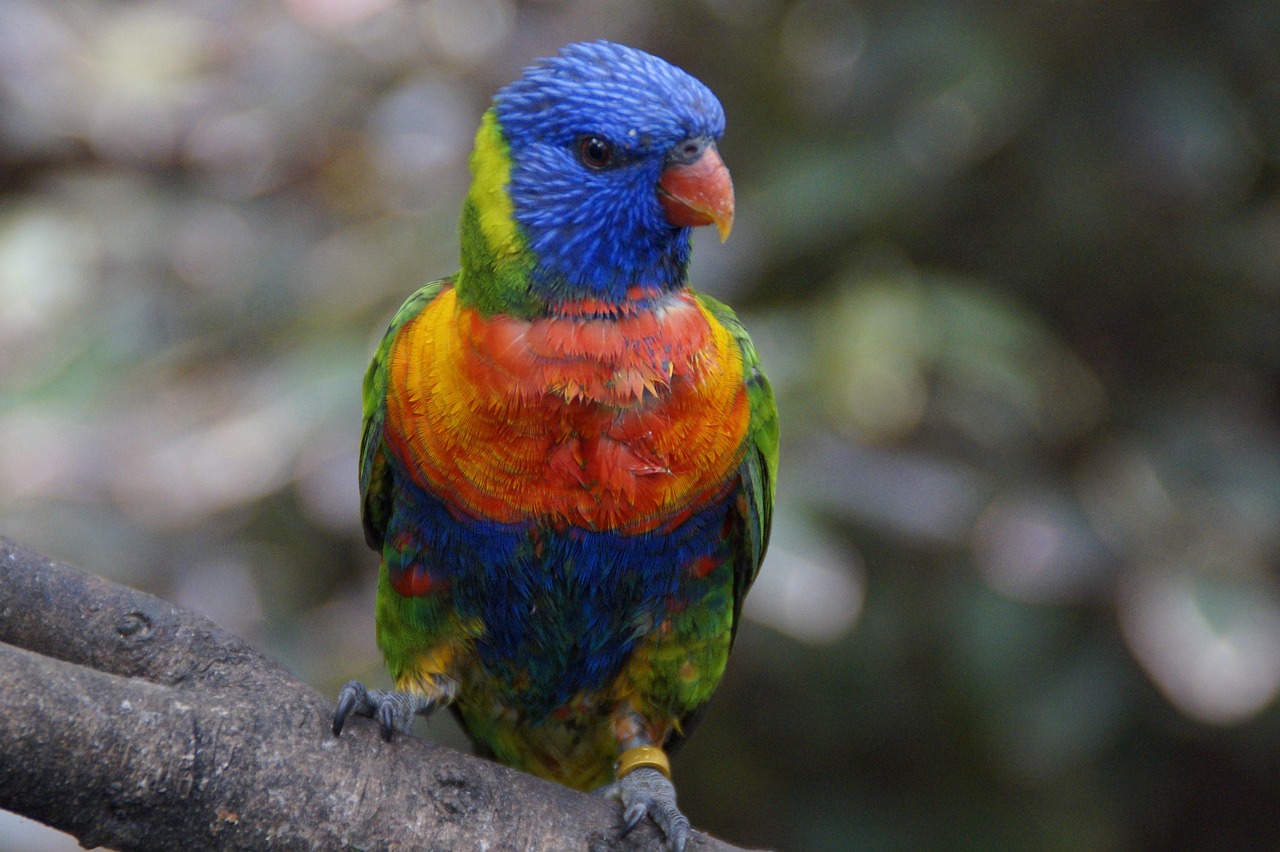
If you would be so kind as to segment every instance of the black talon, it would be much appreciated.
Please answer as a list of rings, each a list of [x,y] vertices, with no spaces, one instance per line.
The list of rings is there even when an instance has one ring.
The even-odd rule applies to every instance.
[[[690,834],[690,825],[687,819],[677,810],[670,817],[668,839],[672,848],[672,852],[683,852]]]
[[[333,736],[339,736],[345,723],[346,718],[354,704],[354,700],[349,700],[346,695],[340,695],[337,709],[332,720],[331,728]]]
[[[344,685],[340,692],[332,724],[332,732],[336,737],[340,734],[350,713],[354,710],[362,703],[362,699],[367,700],[367,692],[361,683],[352,681]]]
[[[380,734],[382,739],[387,742],[391,741],[395,731],[394,716],[394,709],[393,704],[390,700],[386,700],[378,706],[377,715],[377,719],[380,729]]]
[[[619,835],[624,837],[634,830],[646,813],[646,808],[642,805],[634,805],[624,813],[625,824]]]

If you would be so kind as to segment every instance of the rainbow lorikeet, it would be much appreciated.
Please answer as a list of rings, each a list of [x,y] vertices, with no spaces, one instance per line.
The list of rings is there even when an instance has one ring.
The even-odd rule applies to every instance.
[[[333,725],[336,734],[350,712],[376,717],[387,739],[419,714],[449,705],[481,752],[517,768],[585,790],[603,786],[622,801],[628,829],[647,813],[660,825],[673,849],[684,847],[690,827],[677,808],[665,752],[684,736],[720,681],[746,595],[764,554],[771,520],[777,452],[777,414],[772,391],[744,329],[730,308],[687,287],[692,227],[711,223],[727,238],[735,210],[732,183],[715,146],[725,127],[722,107],[706,86],[660,58],[618,44],[572,44],[500,90],[481,122],[470,161],[473,177],[461,217],[461,272],[421,288],[397,312],[365,376],[360,479],[366,540],[381,553],[376,636],[398,689],[378,692],[353,681],[343,687]]]

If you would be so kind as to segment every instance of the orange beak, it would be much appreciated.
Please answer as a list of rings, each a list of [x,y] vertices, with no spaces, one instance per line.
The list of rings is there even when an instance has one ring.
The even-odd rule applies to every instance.
[[[658,183],[658,195],[669,223],[676,227],[693,227],[715,224],[721,241],[726,241],[732,228],[734,213],[734,191],[728,170],[713,144],[706,147],[698,158],[692,162],[671,165],[664,169]]]

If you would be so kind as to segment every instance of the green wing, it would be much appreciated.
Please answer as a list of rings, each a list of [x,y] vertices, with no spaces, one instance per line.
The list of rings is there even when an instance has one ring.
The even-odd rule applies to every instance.
[[[392,491],[390,466],[383,434],[385,420],[387,383],[387,359],[397,334],[404,325],[419,314],[435,297],[452,284],[452,280],[439,280],[426,285],[409,297],[394,316],[366,372],[363,387],[363,426],[360,454],[360,480],[362,521],[366,540],[370,547],[380,552],[391,510]]]
[[[749,420],[743,459],[738,471],[743,507],[737,518],[739,543],[733,558],[733,601],[730,646],[736,638],[743,603],[766,552],[772,518],[778,457],[778,420],[776,403],[770,383],[761,368],[759,357],[742,324],[729,307],[704,294],[695,294],[701,304],[737,341],[743,356],[743,378],[749,401]],[[707,707],[705,703],[682,717],[679,731],[672,734],[665,745],[669,753],[677,749],[697,726]]]
[[[740,346],[743,357],[744,380],[748,394],[750,412],[744,457],[739,473],[745,494],[746,513],[743,519],[746,535],[735,566],[733,631],[736,635],[742,605],[766,552],[773,511],[778,453],[778,412],[772,388],[761,368],[760,359],[741,322],[729,307],[709,296],[697,294],[698,300],[730,333]]]

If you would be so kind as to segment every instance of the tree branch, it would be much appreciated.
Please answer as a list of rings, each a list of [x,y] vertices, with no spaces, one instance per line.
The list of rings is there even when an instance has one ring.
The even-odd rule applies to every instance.
[[[57,562],[0,536],[0,719],[0,806],[71,833],[85,845],[122,849],[465,849],[469,848],[611,850],[654,848],[660,836],[647,821],[624,840],[617,837],[621,816],[617,803],[574,791],[408,735],[384,744],[371,720],[351,719],[341,738],[329,733],[334,704],[280,666],[201,616]],[[695,833],[690,849],[730,850],[723,842]]]

